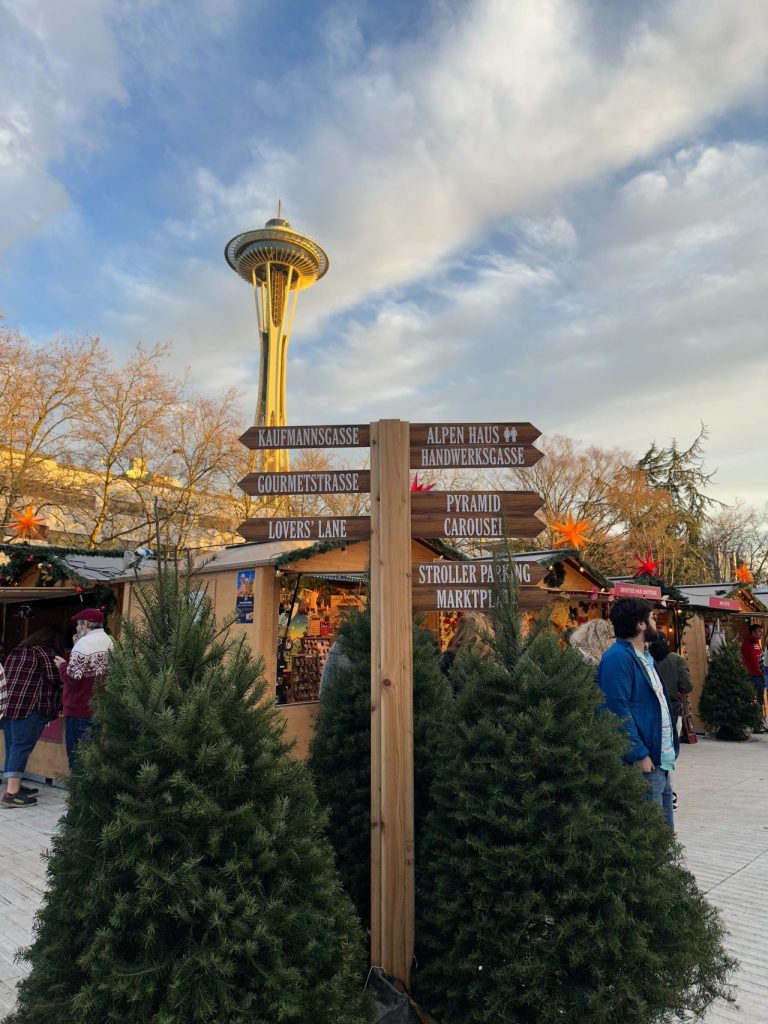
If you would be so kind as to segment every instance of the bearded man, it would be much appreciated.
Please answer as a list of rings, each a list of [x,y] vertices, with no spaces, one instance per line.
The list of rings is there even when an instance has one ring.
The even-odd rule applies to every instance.
[[[71,621],[76,623],[76,638],[68,661],[60,657],[55,659],[63,686],[62,693],[66,748],[70,772],[73,768],[79,744],[89,737],[92,725],[92,706],[94,691],[104,684],[107,676],[109,654],[114,644],[113,639],[104,631],[104,616],[99,609],[85,609],[72,616]]]
[[[679,749],[679,739],[673,726],[674,716],[665,688],[657,672],[653,657],[645,648],[658,637],[653,604],[642,599],[622,598],[611,606],[610,617],[617,641],[603,654],[598,671],[598,683],[605,696],[605,706],[623,721],[629,740],[629,748],[624,757],[625,762],[637,765],[648,782],[648,797],[661,807],[668,825],[674,828],[673,799],[671,776]]]

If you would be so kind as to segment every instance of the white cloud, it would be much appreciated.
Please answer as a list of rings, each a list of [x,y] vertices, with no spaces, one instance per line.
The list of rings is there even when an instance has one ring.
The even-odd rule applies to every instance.
[[[444,258],[464,245],[474,245],[497,220],[543,206],[565,189],[629,165],[681,137],[687,138],[712,117],[760,91],[768,64],[768,8],[759,0],[730,5],[718,0],[679,0],[657,9],[655,25],[636,23],[622,53],[606,55],[594,51],[580,4],[563,0],[485,0],[461,8],[457,23],[441,25],[436,37],[372,52],[364,69],[335,80],[307,138],[288,153],[265,152],[233,183],[206,180],[204,204],[215,228],[224,220],[246,228],[265,213],[267,197],[284,196],[297,226],[306,227],[330,248],[333,269],[323,286],[317,312],[337,310],[388,287],[428,276]]]
[[[126,99],[120,80],[121,62],[109,21],[115,5],[111,0],[70,0],[66,3],[51,3],[44,0],[28,0],[24,3],[0,0],[0,252],[19,239],[38,233],[55,215],[66,209],[70,198],[51,166],[66,155],[78,160],[84,159],[98,142],[98,130],[94,130],[94,120],[107,102]]]

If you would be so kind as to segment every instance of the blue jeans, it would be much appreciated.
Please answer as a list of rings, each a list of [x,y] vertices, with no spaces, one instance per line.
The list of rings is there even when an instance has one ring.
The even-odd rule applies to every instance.
[[[42,715],[39,711],[35,709],[28,717],[21,719],[13,719],[3,718],[3,725],[5,748],[4,778],[23,778],[28,759],[49,719]]]
[[[765,692],[766,688],[766,677],[762,675],[758,676],[752,676],[751,678],[755,691],[756,700],[762,712]]]
[[[81,742],[86,741],[90,736],[92,724],[92,718],[85,718],[65,717],[64,721],[65,729],[65,742],[69,768],[71,772],[74,767],[76,754],[78,746]]]
[[[643,776],[649,783],[647,798],[658,804],[662,809],[666,822],[670,828],[674,829],[673,794],[670,772],[657,767],[650,772],[643,772]]]

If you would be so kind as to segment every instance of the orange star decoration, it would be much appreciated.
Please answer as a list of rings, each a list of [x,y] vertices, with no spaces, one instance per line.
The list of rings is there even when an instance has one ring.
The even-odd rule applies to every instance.
[[[750,584],[754,583],[754,578],[745,561],[736,569],[735,573],[737,581],[744,584]]]
[[[575,549],[579,549],[587,543],[591,542],[591,538],[585,536],[586,531],[593,525],[590,520],[575,521],[571,512],[569,512],[562,523],[554,522],[550,524],[551,529],[562,536],[555,543],[556,547],[566,546]]]
[[[15,518],[16,522],[12,524],[10,528],[14,531],[19,538],[30,539],[28,538],[41,539],[43,536],[43,532],[40,528],[45,521],[43,517],[36,516],[32,505],[29,505],[22,514],[11,510],[11,515]]]

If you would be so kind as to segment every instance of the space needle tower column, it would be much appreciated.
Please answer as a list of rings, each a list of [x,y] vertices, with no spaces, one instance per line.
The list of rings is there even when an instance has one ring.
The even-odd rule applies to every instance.
[[[229,241],[225,249],[225,258],[230,267],[253,287],[261,342],[258,398],[255,420],[255,426],[286,426],[286,374],[287,352],[299,291],[308,288],[325,275],[329,265],[327,254],[313,239],[295,231],[289,222],[280,216],[281,209],[279,204],[278,216],[267,221],[264,227],[238,235]],[[288,453],[284,449],[264,453],[264,470],[283,471],[288,470]]]

